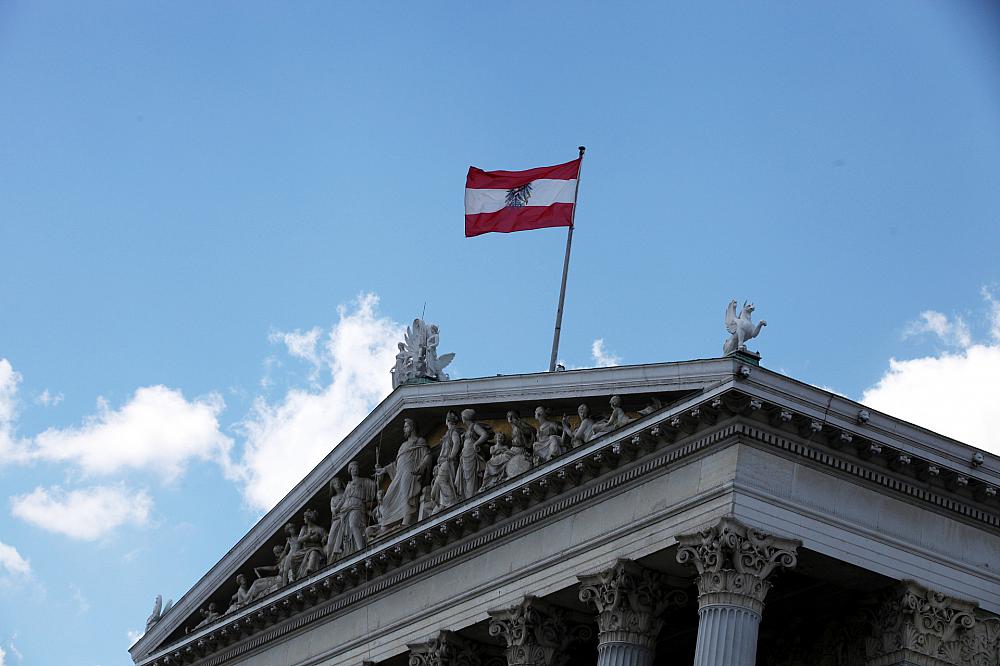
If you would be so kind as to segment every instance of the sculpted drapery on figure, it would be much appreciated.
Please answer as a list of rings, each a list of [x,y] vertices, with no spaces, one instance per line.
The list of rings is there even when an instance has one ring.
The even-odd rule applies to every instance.
[[[232,595],[230,605],[225,612],[227,614],[243,607],[249,603],[251,599],[250,594],[250,589],[245,575],[241,573],[236,576],[237,591]]]
[[[486,429],[480,424],[473,421],[475,410],[471,409],[464,409],[461,415],[464,431],[459,468],[455,478],[455,488],[461,498],[467,499],[471,497],[478,491],[480,483],[480,475],[485,468],[485,464],[479,453],[479,447],[488,440],[489,435]]]
[[[376,467],[376,476],[387,474],[391,480],[379,506],[380,510],[379,526],[382,532],[399,525],[407,526],[415,522],[418,512],[421,493],[425,478],[431,470],[431,455],[430,450],[424,438],[419,436],[413,419],[406,418],[403,424],[404,441],[400,447],[395,461],[383,467]]]
[[[338,477],[334,477],[329,484],[331,522],[324,551],[328,562],[332,562],[340,557],[344,551],[344,523],[341,508],[345,499],[343,483]]]
[[[606,420],[596,423],[593,429],[594,437],[607,433],[625,426],[632,421],[621,406],[621,398],[615,395],[610,398],[609,404],[613,410]]]
[[[539,462],[546,462],[563,453],[563,437],[564,431],[562,425],[548,418],[548,413],[545,407],[540,406],[535,409],[535,417],[538,424],[538,438],[534,445],[534,454]]]
[[[449,411],[445,417],[446,431],[442,437],[439,447],[437,463],[434,468],[432,485],[430,491],[430,499],[433,504],[430,515],[457,503],[459,496],[455,486],[455,482],[457,471],[457,461],[461,452],[462,442],[462,431],[459,427],[459,417],[453,411]]]
[[[562,420],[562,424],[564,433],[568,433],[571,447],[576,448],[590,441],[595,435],[594,431],[595,423],[590,415],[589,408],[586,404],[581,404],[577,410],[580,421],[576,428],[572,427],[568,417],[564,416]]]
[[[327,531],[317,522],[319,517],[318,512],[311,509],[304,512],[303,518],[304,522],[298,536],[298,540],[302,553],[299,566],[295,575],[296,580],[306,577],[323,567],[327,562],[325,552],[327,540]]]
[[[403,342],[399,343],[394,366],[391,371],[393,388],[410,381],[423,380],[444,381],[450,379],[444,370],[454,358],[453,352],[439,356],[437,350],[440,339],[439,328],[435,325],[428,325],[418,317],[407,329]]]
[[[360,477],[360,466],[357,460],[349,462],[348,469],[351,479],[345,487],[339,511],[341,517],[342,549],[342,556],[363,548],[366,544],[366,532],[370,508],[377,495],[377,486],[374,480]]]
[[[304,555],[299,539],[298,532],[293,523],[287,523],[284,528],[286,538],[281,560],[279,567],[279,574],[282,578],[283,584],[286,585],[296,580],[296,574],[301,563]]]

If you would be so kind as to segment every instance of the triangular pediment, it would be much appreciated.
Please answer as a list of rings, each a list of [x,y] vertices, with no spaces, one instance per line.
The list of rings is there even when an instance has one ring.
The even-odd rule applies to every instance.
[[[853,458],[876,474],[919,477],[936,468],[935,486],[967,504],[969,517],[1000,482],[1000,461],[991,456],[971,474],[967,471],[974,452],[970,447],[868,409],[850,400],[761,368],[750,360],[732,356],[719,359],[451,381],[398,387],[180,600],[175,607],[131,649],[134,660],[151,663],[199,640],[202,648],[241,639],[266,624],[328,596],[366,574],[361,570],[391,559],[390,549],[419,551],[430,543],[410,538],[432,523],[440,536],[466,519],[461,517],[490,493],[479,494],[413,526],[372,534],[366,549],[340,561],[327,562],[311,577],[254,602],[256,606],[226,615],[187,635],[198,622],[198,611],[213,602],[221,612],[228,607],[238,572],[252,578],[254,569],[275,564],[272,548],[284,544],[283,526],[290,521],[300,526],[305,509],[316,510],[321,526],[331,523],[328,486],[335,475],[346,483],[348,462],[357,460],[364,476],[370,478],[377,458],[382,466],[394,459],[404,439],[403,421],[411,418],[435,455],[446,428],[446,413],[473,408],[476,422],[489,432],[512,433],[507,413],[513,410],[537,429],[539,422],[531,417],[538,405],[547,408],[549,418],[559,422],[565,414],[574,429],[581,421],[576,409],[585,403],[597,421],[611,416],[610,397],[617,396],[628,419],[551,461],[535,461],[522,475],[503,482],[527,496],[546,492],[547,475],[571,459],[591,471],[602,468],[600,451],[609,450],[608,457],[634,456],[714,431],[784,448],[787,455],[832,451],[834,460]],[[849,473],[832,464],[831,473]],[[224,628],[229,633],[224,642],[219,636]]]

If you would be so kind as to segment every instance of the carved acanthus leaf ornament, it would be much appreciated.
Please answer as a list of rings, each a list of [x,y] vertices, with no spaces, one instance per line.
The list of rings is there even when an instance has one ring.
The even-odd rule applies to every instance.
[[[527,596],[517,605],[507,609],[489,611],[490,618],[489,631],[491,636],[502,638],[506,644],[505,654],[509,666],[560,666],[567,657],[565,650],[568,645],[577,640],[585,640],[593,636],[589,627],[568,625],[563,611],[531,596]]]
[[[441,631],[433,638],[425,642],[408,645],[410,653],[408,664],[412,666],[481,666],[482,660],[473,643],[450,631]]]

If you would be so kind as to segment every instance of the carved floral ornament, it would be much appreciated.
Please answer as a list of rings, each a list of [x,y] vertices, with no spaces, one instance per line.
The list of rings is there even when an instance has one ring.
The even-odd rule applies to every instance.
[[[408,645],[410,654],[408,662],[409,666],[480,666],[483,661],[474,644],[470,641],[451,631],[440,631],[437,635],[428,641]]]
[[[506,645],[505,653],[509,666],[559,666],[567,659],[566,649],[572,642],[589,639],[592,635],[590,628],[584,625],[575,625],[567,622],[564,611],[532,596],[526,596],[520,603],[510,608],[489,611],[490,618],[489,631],[491,636],[502,638]]]
[[[656,415],[647,423],[629,428],[626,435],[611,436],[600,443],[584,442],[520,485],[512,480],[508,491],[497,495],[492,486],[488,500],[477,494],[463,509],[425,527],[418,526],[406,540],[383,547],[377,541],[368,545],[364,558],[359,560],[356,552],[345,554],[308,578],[305,587],[296,580],[294,591],[278,587],[255,599],[246,600],[245,605],[194,636],[185,638],[182,628],[169,639],[166,634],[156,640],[159,647],[149,644],[143,664],[178,663],[178,650],[203,655],[234,649],[243,639],[282,622],[286,618],[341,595],[361,582],[391,571],[408,571],[408,561],[431,551],[445,548],[474,531],[492,535],[493,523],[532,506],[541,498],[566,493],[588,479],[604,475],[633,460],[649,457],[650,465],[643,466],[652,474],[733,434],[776,447],[793,456],[803,456],[835,472],[889,487],[914,499],[953,512],[990,530],[1000,525],[996,510],[996,494],[985,480],[969,477],[966,484],[954,486],[945,482],[958,471],[939,466],[930,482],[919,474],[929,466],[914,456],[911,464],[899,470],[917,477],[912,484],[899,474],[889,479],[883,467],[869,465],[870,435],[855,432],[851,445],[841,446],[843,431],[827,422],[797,438],[803,423],[809,424],[808,416],[756,397],[738,388],[668,406],[653,404],[631,416]],[[874,455],[883,458],[896,455],[885,441]],[[197,608],[188,611],[182,599],[184,612],[198,622]],[[771,429],[756,426],[754,420],[771,423]],[[732,415],[743,415],[742,421],[727,421]],[[255,572],[243,572],[252,584]],[[717,588],[733,587],[722,580]],[[786,437],[774,428],[789,432]]]
[[[771,586],[767,579],[777,568],[793,568],[797,562],[797,548],[802,542],[772,536],[744,525],[732,517],[724,517],[713,527],[691,534],[678,536],[677,562],[694,565],[699,575],[697,581],[700,605],[723,602],[745,605],[759,613],[762,612],[764,600]]]

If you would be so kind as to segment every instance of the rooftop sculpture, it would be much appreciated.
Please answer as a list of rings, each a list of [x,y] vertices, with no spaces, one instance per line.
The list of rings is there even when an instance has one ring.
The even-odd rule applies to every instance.
[[[737,300],[733,299],[727,307],[725,317],[725,326],[731,337],[724,343],[723,354],[727,355],[737,351],[746,350],[746,342],[758,336],[762,327],[766,326],[766,321],[762,320],[755,326],[751,320],[751,315],[755,308],[754,303],[745,301],[743,307],[738,316],[736,315]]]
[[[391,371],[393,378],[393,389],[402,384],[424,380],[445,381],[449,379],[444,370],[454,358],[455,354],[451,353],[438,356],[437,350],[440,337],[437,325],[427,324],[420,318],[416,318],[406,331],[404,341],[398,344],[399,351],[396,356],[395,364]]]

